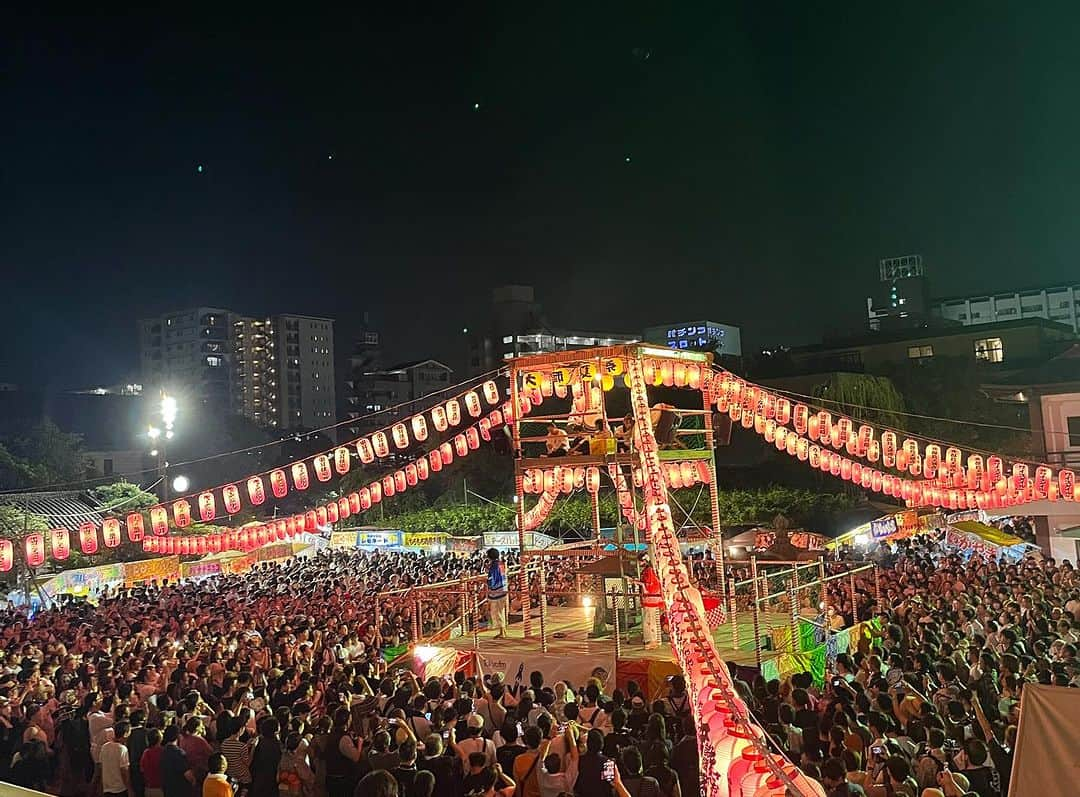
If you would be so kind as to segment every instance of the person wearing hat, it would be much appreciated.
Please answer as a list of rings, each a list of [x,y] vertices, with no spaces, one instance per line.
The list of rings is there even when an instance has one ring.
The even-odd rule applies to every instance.
[[[487,553],[488,564],[487,569],[487,587],[489,606],[489,614],[491,627],[496,631],[495,638],[505,638],[507,623],[507,599],[508,593],[505,569],[498,550],[492,547]]]
[[[646,650],[656,649],[659,645],[661,636],[661,611],[663,607],[663,599],[661,593],[661,585],[657,574],[647,557],[643,557],[640,583],[643,620],[642,625],[643,642]]]
[[[483,738],[482,733],[484,725],[483,717],[475,713],[468,715],[466,731],[464,738],[458,740],[452,731],[451,738],[453,745],[462,761],[464,767],[468,767],[470,753],[483,753],[487,767],[496,762],[496,749],[493,741]]]

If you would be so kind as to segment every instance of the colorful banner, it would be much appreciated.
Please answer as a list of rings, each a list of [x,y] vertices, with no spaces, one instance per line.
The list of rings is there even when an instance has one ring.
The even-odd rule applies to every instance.
[[[203,578],[222,574],[222,564],[220,560],[214,561],[205,561],[186,563],[181,563],[181,577],[185,579]]]
[[[482,536],[476,536],[474,537],[451,537],[448,541],[448,550],[457,553],[470,554],[474,552],[481,546]]]
[[[897,532],[897,522],[895,516],[890,515],[879,519],[873,520],[870,523],[871,534],[874,539],[880,539],[892,536]]]
[[[292,543],[286,542],[267,545],[260,548],[255,551],[256,559],[259,562],[276,561],[289,558],[294,555],[294,549]]]
[[[125,584],[130,585],[150,581],[177,581],[180,577],[179,556],[171,556],[126,563],[123,566]]]
[[[227,575],[234,574],[241,574],[246,572],[252,568],[256,562],[257,558],[255,553],[249,553],[244,555],[225,560],[221,560],[221,569],[222,573]]]
[[[398,548],[402,547],[403,532],[399,531],[373,531],[361,530],[356,533],[356,546],[364,548]]]
[[[82,594],[97,590],[104,586],[124,583],[124,566],[118,563],[88,568],[64,571],[50,579],[42,585],[47,594],[54,595],[63,593]]]
[[[334,548],[354,548],[357,544],[357,533],[354,529],[353,531],[336,531],[331,533],[329,540],[329,547]]]
[[[404,533],[404,547],[413,548],[422,548],[426,549],[438,546],[446,546],[450,538],[450,534],[443,532],[424,532],[422,533]]]

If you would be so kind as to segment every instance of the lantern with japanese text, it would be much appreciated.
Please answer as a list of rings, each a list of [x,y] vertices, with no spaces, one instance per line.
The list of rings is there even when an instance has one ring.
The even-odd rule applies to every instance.
[[[437,473],[441,471],[443,466],[442,457],[439,450],[433,450],[428,453],[427,458],[432,472]]]
[[[359,491],[354,491],[346,496],[351,514],[357,514],[362,511],[359,493]]]
[[[102,524],[102,537],[105,546],[109,548],[116,548],[121,542],[121,532],[119,519],[115,518],[106,518]]]
[[[269,477],[273,495],[277,498],[282,498],[286,496],[288,492],[288,485],[286,475],[284,469],[275,469],[269,475]],[[304,463],[297,463],[302,465]]]
[[[410,443],[407,427],[404,423],[400,422],[393,425],[391,429],[391,436],[397,449],[404,449],[408,447]]]
[[[474,391],[468,391],[464,397],[466,409],[469,415],[474,418],[480,417],[484,413],[479,395]]]
[[[586,469],[586,477],[585,475],[586,488],[589,493],[594,494],[598,493],[600,485],[600,479],[599,468],[595,466],[588,466]]]
[[[415,463],[408,463],[404,469],[405,480],[408,487],[417,486],[419,479],[417,472],[417,467]]]
[[[1029,475],[1029,468],[1027,464],[1023,463],[1014,463],[1012,469],[1012,477],[1015,482],[1015,490],[1019,492],[1023,492],[1027,486]]]
[[[896,461],[897,447],[897,437],[895,432],[891,431],[884,431],[881,436],[881,461],[887,467],[893,467],[897,465]]]
[[[363,487],[358,490],[358,498],[362,512],[363,511],[369,510],[375,501],[373,498],[371,489],[368,487]]]
[[[432,423],[437,431],[442,432],[448,428],[448,422],[446,410],[443,405],[437,405],[431,409]]]
[[[421,457],[416,460],[415,465],[418,479],[421,481],[427,480],[430,476],[429,460],[425,457]]]
[[[1046,498],[1048,494],[1053,476],[1051,469],[1046,466],[1039,466],[1035,468],[1034,485],[1035,494],[1040,498]]]
[[[261,476],[253,476],[247,479],[246,488],[250,503],[255,506],[261,505],[265,500],[266,496],[263,482]]]
[[[349,517],[352,513],[352,509],[349,501],[347,497],[343,496],[337,500],[336,505],[337,503],[338,518],[345,519]]]
[[[161,506],[155,506],[150,509],[151,528],[155,536],[161,536],[168,533],[168,517],[167,510]]]
[[[214,520],[216,515],[216,503],[213,491],[205,491],[198,496],[198,503],[200,518],[203,522],[209,522]]]
[[[1058,489],[1061,497],[1066,500],[1074,500],[1075,488],[1076,481],[1074,472],[1070,469],[1063,469],[1058,472]]]
[[[455,453],[460,457],[464,457],[468,454],[469,448],[465,434],[459,434],[455,436],[453,441]]]
[[[370,440],[365,437],[358,439],[355,443],[358,455],[364,464],[368,464],[374,461],[375,455]]]
[[[0,539],[0,572],[5,572],[10,571],[13,565],[13,543],[7,539]]]
[[[326,506],[326,514],[328,523],[333,524],[338,522],[340,520],[338,501],[331,501]],[[347,501],[346,503],[346,510],[347,508]]]
[[[491,433],[490,435],[491,425],[490,420],[486,417],[479,419],[477,424],[477,428],[481,439],[485,441],[491,441]]]
[[[304,530],[313,533],[317,531],[318,525],[318,513],[314,510],[309,510],[304,513]]]
[[[983,459],[982,455],[978,454],[970,454],[967,459],[967,482],[969,487],[976,488],[980,486],[984,472]]]
[[[89,521],[80,524],[79,529],[80,546],[83,553],[88,555],[95,554],[98,550],[98,542],[96,530],[94,523]]]
[[[461,420],[461,412],[460,405],[457,399],[450,399],[445,405],[447,420],[451,426],[456,426],[460,424]]]
[[[483,382],[482,389],[485,399],[488,404],[493,405],[498,403],[500,399],[500,393],[497,384],[492,380]]]
[[[393,477],[395,491],[399,493],[406,491],[408,484],[404,471],[400,469],[394,472]]]
[[[488,415],[491,427],[493,430],[503,424],[504,420],[502,410],[496,409],[491,411]]]
[[[480,440],[479,433],[476,427],[468,427],[465,431],[466,442],[469,450],[477,450],[480,446]]]
[[[191,521],[191,508],[189,502],[185,499],[180,499],[172,503],[173,516],[174,524],[179,528],[184,528],[190,525]]]
[[[265,525],[259,525],[255,532],[257,545],[261,547],[265,545],[269,542],[269,531]]]
[[[70,551],[70,539],[68,529],[64,528],[50,529],[50,541],[52,553],[52,558],[57,561],[64,561],[69,557]]]
[[[241,503],[239,489],[235,484],[227,484],[222,489],[222,493],[223,503],[227,514],[232,515],[238,513],[241,508]]]
[[[924,455],[923,472],[926,478],[931,479],[935,478],[938,469],[941,462],[941,455],[940,446],[933,444],[928,444],[925,448]]]
[[[410,422],[413,436],[418,442],[424,442],[428,437],[428,429],[426,419],[423,414],[417,414],[412,417]]]
[[[439,446],[439,451],[443,465],[448,465],[453,462],[454,454],[454,448],[450,442],[444,442]]]
[[[45,547],[43,534],[39,532],[35,532],[27,535],[24,542],[25,550],[26,564],[30,567],[37,567],[44,563],[45,555]],[[94,551],[96,551],[96,533],[94,536]],[[93,534],[93,524],[90,524],[91,533]],[[4,569],[10,569],[10,564],[9,567]]]
[[[383,477],[381,481],[382,493],[385,498],[390,498],[396,494],[396,487],[393,475],[390,474]]]
[[[372,447],[376,455],[380,458],[384,458],[388,456],[390,452],[388,440],[385,431],[377,431],[371,437]]]
[[[320,506],[315,509],[317,526],[321,528],[328,526],[329,518],[327,506]]]
[[[144,521],[141,513],[136,512],[128,514],[125,520],[129,541],[136,543],[141,542],[144,538]]]
[[[332,478],[333,474],[329,456],[321,454],[314,457],[312,463],[318,481],[323,482],[327,482]]]
[[[298,490],[307,490],[310,484],[308,470],[306,463],[302,462],[295,462],[290,467],[294,488]]]

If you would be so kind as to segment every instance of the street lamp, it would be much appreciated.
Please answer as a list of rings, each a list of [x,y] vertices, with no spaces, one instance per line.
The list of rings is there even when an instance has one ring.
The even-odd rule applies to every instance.
[[[159,413],[163,428],[153,425],[149,426],[147,434],[153,445],[150,455],[157,457],[157,468],[161,486],[161,497],[163,501],[167,501],[169,497],[168,464],[166,448],[166,441],[173,439],[175,422],[178,414],[178,403],[176,398],[168,394],[162,389],[160,395]],[[173,483],[174,491],[183,493],[187,488],[189,483],[186,477],[178,477]],[[183,483],[182,487],[176,486]]]
[[[179,475],[172,482],[172,487],[175,493],[184,493],[190,488],[190,482],[187,476]]]

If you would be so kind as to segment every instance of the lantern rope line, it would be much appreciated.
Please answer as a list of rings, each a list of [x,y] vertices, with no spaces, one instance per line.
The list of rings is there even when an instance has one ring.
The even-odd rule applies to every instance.
[[[358,418],[353,418],[320,428],[304,432],[302,436],[307,437],[350,424],[354,424],[372,417],[395,411],[405,406],[429,399],[473,383],[504,376],[509,372],[503,366],[417,398],[368,413]],[[281,445],[297,435],[290,434],[277,440],[262,443],[230,451],[221,452],[194,459],[168,464],[171,468],[181,467],[245,453],[259,449]],[[66,487],[74,488],[83,485],[93,485],[100,482],[113,483],[117,480],[115,476],[104,476],[88,479],[53,483],[9,490],[0,491],[0,495],[15,495],[35,492],[51,488]],[[149,468],[125,474],[133,476],[159,472],[159,468]],[[461,389],[457,396],[463,395],[471,388]],[[391,427],[387,426],[375,431],[385,431]],[[210,489],[219,489],[222,485],[218,485]],[[265,475],[266,472],[248,475]],[[242,481],[246,476],[234,481]]]
[[[85,512],[67,513],[42,513],[23,510],[28,514],[38,518],[47,519],[84,518],[93,513],[108,513],[125,506],[138,499],[139,495],[134,495],[112,504],[94,507]],[[151,490],[162,482],[164,478],[160,478],[146,487],[146,491]],[[19,504],[6,502],[0,505],[9,506],[18,509]]]

